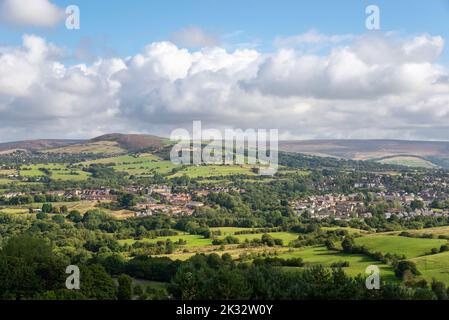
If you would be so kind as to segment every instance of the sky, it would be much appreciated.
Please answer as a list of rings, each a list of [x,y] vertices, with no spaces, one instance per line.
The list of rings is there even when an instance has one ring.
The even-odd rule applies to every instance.
[[[180,128],[192,129],[192,121],[202,121],[204,128],[278,129],[282,139],[382,139],[449,140],[449,51],[446,46],[449,36],[449,0],[413,1],[316,0],[312,1],[284,0],[206,0],[132,0],[122,1],[86,0],[0,0],[0,141],[48,138],[89,138],[110,132],[145,133],[169,136],[172,130]],[[368,29],[366,9],[370,4],[379,7],[380,27],[377,31]],[[79,9],[79,29],[68,29],[66,7],[76,5]]]

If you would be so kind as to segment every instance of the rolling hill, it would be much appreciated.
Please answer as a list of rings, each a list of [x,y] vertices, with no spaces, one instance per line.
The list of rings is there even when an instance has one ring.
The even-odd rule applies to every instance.
[[[330,157],[355,160],[371,160],[386,164],[394,164],[415,167],[433,168],[438,167],[449,168],[449,142],[437,141],[376,140],[305,140],[303,141],[280,141],[279,146],[280,151],[325,157]],[[6,153],[16,150],[35,151],[53,153],[95,153],[118,154],[135,151],[147,148],[161,148],[168,145],[168,139],[152,135],[111,133],[88,140],[67,140],[61,139],[31,140],[14,142],[0,143],[0,153]]]
[[[6,153],[18,150],[29,151],[35,151],[53,153],[99,153],[116,154],[129,152],[151,147],[158,148],[166,145],[166,139],[151,135],[123,134],[114,133],[101,136],[88,140],[63,140],[59,139],[49,140],[28,140],[24,141],[0,143],[0,153]]]
[[[280,142],[279,147],[281,151],[291,152],[326,157],[332,157],[344,159],[359,160],[372,160],[392,164],[400,164],[415,167],[449,167],[449,142],[435,141],[416,141],[394,140],[310,140],[308,141],[284,141]]]
[[[6,153],[18,150],[32,151],[53,148],[63,147],[80,143],[84,140],[75,140],[53,139],[49,139],[45,140],[43,139],[41,140],[29,140],[14,142],[10,142],[0,143],[0,153]]]

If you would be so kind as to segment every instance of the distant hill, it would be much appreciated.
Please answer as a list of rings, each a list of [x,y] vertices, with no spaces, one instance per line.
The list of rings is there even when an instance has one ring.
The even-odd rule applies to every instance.
[[[23,141],[13,142],[0,143],[0,153],[6,153],[18,150],[31,151],[39,150],[44,149],[62,147],[67,146],[83,142],[83,140],[75,140],[53,139],[42,139],[40,140],[27,140]]]
[[[374,160],[384,163],[399,164],[417,167],[434,167],[439,166],[449,168],[449,142],[433,141],[416,141],[394,140],[308,140],[306,141],[282,141],[279,146],[280,150],[285,151],[319,156],[358,160]]]
[[[102,153],[115,154],[138,150],[151,147],[158,148],[166,145],[166,139],[150,135],[126,134],[113,133],[101,136],[88,140],[63,140],[59,139],[49,140],[30,140],[4,143],[0,143],[0,153],[6,153],[18,150],[29,151],[35,151],[53,153]]]
[[[104,141],[115,142],[121,147],[127,150],[135,150],[144,148],[155,147],[162,147],[166,139],[159,137],[151,135],[131,134],[127,134],[111,133],[113,134],[108,134],[89,140],[92,142],[97,142]]]
[[[449,142],[427,141],[381,140],[306,140],[304,141],[281,141],[278,148],[283,151],[317,156],[356,160],[372,160],[387,164],[398,164],[413,167],[440,167],[449,168]],[[161,148],[167,145],[167,139],[151,135],[110,133],[88,140],[65,140],[61,139],[31,140],[15,142],[0,143],[0,153],[6,153],[16,150],[35,151],[53,153],[98,153],[117,154],[135,151],[147,148]]]

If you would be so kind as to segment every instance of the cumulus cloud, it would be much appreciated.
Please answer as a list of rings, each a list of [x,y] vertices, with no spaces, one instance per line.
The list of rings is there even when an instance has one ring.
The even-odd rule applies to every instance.
[[[173,33],[172,36],[174,42],[182,46],[193,48],[204,47],[209,47],[217,45],[219,41],[217,35],[207,33],[202,29],[198,27],[194,26],[190,26],[182,29]]]
[[[253,49],[240,49],[230,52],[215,46],[191,51],[169,42],[158,42],[150,44],[140,53],[127,58],[102,58],[93,63],[68,66],[60,62],[58,48],[39,37],[31,35],[24,36],[22,46],[0,48],[0,141],[13,140],[21,138],[62,137],[88,137],[109,132],[136,132],[168,135],[173,128],[190,128],[192,120],[202,120],[204,126],[219,128],[278,128],[283,138],[384,138],[447,139],[449,130],[449,70],[436,62],[445,45],[441,37],[424,34],[406,39],[392,38],[386,35],[360,36],[350,42],[336,45],[326,54],[312,54],[289,48],[281,48],[271,53],[262,53]]]
[[[58,24],[64,17],[64,11],[60,8],[47,0],[0,0],[0,21],[16,26],[47,27],[52,27]]]
[[[304,47],[305,45],[310,46],[311,44],[317,46],[322,47],[325,45],[333,45],[344,42],[352,40],[355,36],[351,34],[339,35],[327,35],[319,32],[315,30],[309,30],[308,32],[301,34],[292,36],[284,37],[276,37],[274,43],[277,47],[282,48],[289,48]]]

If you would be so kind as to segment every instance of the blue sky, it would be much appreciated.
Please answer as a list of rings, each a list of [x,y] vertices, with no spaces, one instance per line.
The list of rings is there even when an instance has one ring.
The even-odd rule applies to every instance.
[[[26,32],[44,36],[49,40],[59,45],[74,49],[82,41],[89,41],[96,46],[97,53],[110,54],[116,53],[122,56],[132,55],[138,52],[146,45],[154,41],[169,40],[174,31],[190,26],[196,26],[216,35],[223,41],[230,44],[239,43],[254,43],[258,45],[259,50],[270,50],[275,37],[301,34],[313,29],[326,34],[358,34],[365,33],[365,7],[373,3],[381,8],[381,28],[383,32],[394,31],[411,35],[425,32],[449,39],[449,0],[433,0],[429,1],[411,0],[377,1],[345,0],[339,1],[319,0],[309,1],[287,0],[167,0],[161,1],[135,0],[119,1],[97,0],[55,0],[52,2],[62,7],[72,4],[78,5],[81,11],[81,30],[69,31],[62,27],[56,29],[0,27],[0,41],[9,44],[21,44],[21,34]],[[449,55],[445,49],[444,59],[449,61]]]
[[[191,127],[192,121],[202,121],[204,126],[220,129],[228,128],[279,129],[281,139],[316,139],[325,138],[449,140],[449,0],[339,0],[300,1],[296,0],[127,0],[0,0],[0,141],[40,138],[87,138],[111,132],[145,133],[169,136],[174,129]],[[81,30],[67,30],[64,25],[64,7],[77,4],[81,14]],[[369,4],[380,8],[380,31],[367,31],[365,10]]]

